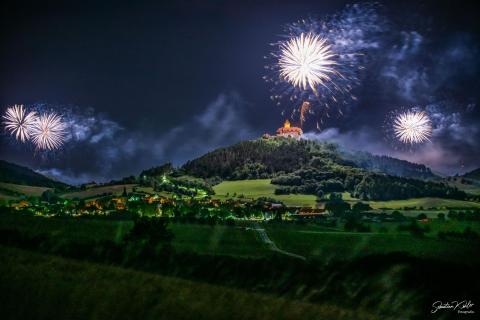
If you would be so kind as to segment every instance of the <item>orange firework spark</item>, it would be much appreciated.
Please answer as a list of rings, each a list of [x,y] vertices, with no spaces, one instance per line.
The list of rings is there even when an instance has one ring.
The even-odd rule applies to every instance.
[[[304,101],[301,106],[300,111],[300,126],[303,127],[303,124],[306,119],[306,112],[308,112],[309,111],[311,106],[309,102],[305,101]]]

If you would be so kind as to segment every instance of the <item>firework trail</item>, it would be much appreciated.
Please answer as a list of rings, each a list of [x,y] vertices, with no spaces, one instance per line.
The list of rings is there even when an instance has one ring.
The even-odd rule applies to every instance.
[[[311,107],[310,103],[306,101],[305,100],[302,104],[302,105],[300,108],[300,126],[303,127],[303,124],[306,120],[306,113],[310,111],[310,107]],[[318,124],[317,122],[317,126],[318,128]]]
[[[331,114],[342,114],[342,110],[357,100],[352,90],[360,83],[360,72],[364,67],[364,63],[367,51],[378,48],[378,35],[382,32],[383,20],[377,12],[377,4],[367,4],[347,6],[343,11],[338,14],[326,17],[322,20],[310,18],[286,25],[282,39],[272,44],[274,50],[265,58],[269,61],[265,67],[267,74],[263,79],[271,85],[272,94],[271,98],[278,105],[286,104],[285,108],[292,108],[292,118],[298,113],[302,116],[301,108],[304,102],[308,102],[312,107],[309,113],[318,113],[320,122]]]
[[[30,132],[31,140],[35,145],[37,149],[50,150],[54,150],[59,148],[63,145],[66,132],[65,131],[65,125],[62,121],[61,117],[55,113],[46,113],[41,115],[37,118],[33,124]]]
[[[23,107],[23,105],[15,105],[12,107],[7,108],[6,113],[2,116],[5,129],[12,135],[14,135],[16,139],[22,142],[27,141],[30,137],[30,131],[35,120],[36,116],[35,112],[26,113],[26,111]]]

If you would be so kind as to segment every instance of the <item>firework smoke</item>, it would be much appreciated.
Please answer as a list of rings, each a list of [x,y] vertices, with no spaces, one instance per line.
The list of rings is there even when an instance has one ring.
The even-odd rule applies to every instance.
[[[24,142],[30,138],[30,131],[35,120],[36,114],[33,112],[26,113],[26,111],[23,107],[23,105],[14,105],[13,107],[9,107],[6,111],[4,115],[2,116],[4,125],[6,130],[18,140]]]

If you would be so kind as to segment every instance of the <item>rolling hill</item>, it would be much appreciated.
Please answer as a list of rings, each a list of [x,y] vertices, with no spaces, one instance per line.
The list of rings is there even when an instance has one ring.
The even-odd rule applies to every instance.
[[[68,185],[64,183],[51,179],[40,174],[26,167],[0,160],[0,182],[2,182],[19,185],[26,185],[30,186],[51,188],[64,189],[68,187]]]
[[[478,168],[474,170],[466,173],[462,176],[465,178],[472,180],[476,180],[480,181],[480,168]]]
[[[360,167],[371,171],[388,174],[388,175],[413,178],[426,179],[438,179],[439,177],[432,173],[431,169],[422,164],[417,164],[387,156],[383,156],[373,155],[367,152],[357,152],[353,153],[342,153],[345,157],[353,162]]]
[[[275,190],[275,194],[310,194],[320,196],[326,193],[335,192],[349,192],[363,200],[389,200],[428,197],[450,198],[462,200],[466,198],[466,194],[455,187],[442,182],[433,181],[435,176],[427,167],[388,157],[380,157],[364,154],[347,155],[339,150],[338,146],[330,143],[305,140],[283,139],[257,139],[238,143],[231,146],[217,149],[198,158],[187,162],[181,169],[185,174],[206,179],[217,178],[224,180],[266,179],[270,178],[272,183],[280,187]]]

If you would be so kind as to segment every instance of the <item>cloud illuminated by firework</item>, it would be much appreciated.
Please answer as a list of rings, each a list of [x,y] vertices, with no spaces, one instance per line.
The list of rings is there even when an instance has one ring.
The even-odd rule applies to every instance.
[[[407,111],[398,115],[393,121],[393,129],[394,133],[398,140],[404,143],[411,144],[415,144],[422,143],[428,141],[432,133],[432,125],[430,120],[428,116],[425,112],[419,111]]]
[[[338,74],[334,66],[338,64],[334,59],[335,55],[331,50],[325,39],[321,38],[320,36],[309,33],[301,33],[300,36],[292,38],[285,42],[281,43],[281,54],[278,61],[280,68],[280,75],[294,86],[306,91],[309,87],[316,94],[318,85],[326,87],[328,82],[332,82],[331,74]]]
[[[36,119],[31,128],[30,135],[33,142],[36,145],[37,149],[50,150],[54,150],[59,148],[63,145],[66,132],[65,131],[65,125],[62,121],[61,117],[55,113],[46,113],[41,115]]]
[[[24,142],[30,138],[30,131],[35,120],[36,114],[33,112],[26,113],[26,111],[23,107],[23,105],[14,105],[13,107],[9,107],[6,111],[4,115],[2,116],[4,125],[6,130],[18,140]]]

